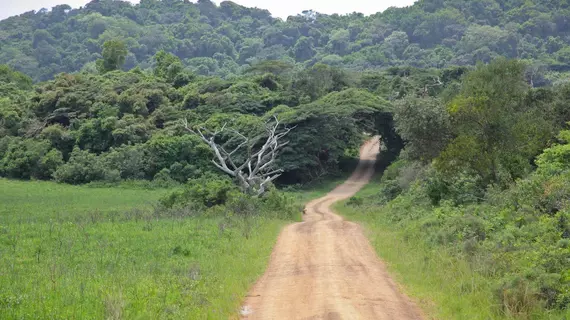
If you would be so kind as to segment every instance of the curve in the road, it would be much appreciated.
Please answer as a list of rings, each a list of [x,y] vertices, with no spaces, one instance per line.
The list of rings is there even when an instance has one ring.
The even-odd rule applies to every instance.
[[[364,235],[362,228],[356,223],[345,221],[331,210],[331,205],[338,201],[349,198],[369,182],[374,172],[374,165],[379,149],[379,138],[375,137],[367,142],[361,147],[359,165],[349,179],[324,197],[314,200],[307,205],[304,222],[291,225],[285,228],[280,235],[272,254],[268,268],[250,292],[242,309],[242,319],[281,319],[285,320],[306,319],[387,319],[402,320],[423,319],[421,312],[410,299],[401,293]]]

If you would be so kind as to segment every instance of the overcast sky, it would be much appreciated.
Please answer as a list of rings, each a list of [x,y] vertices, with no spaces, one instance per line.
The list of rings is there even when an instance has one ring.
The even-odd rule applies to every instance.
[[[232,1],[244,6],[268,9],[274,16],[284,18],[288,16],[297,14],[304,10],[311,9],[319,12],[328,14],[337,13],[341,14],[345,13],[360,12],[366,14],[370,14],[382,11],[391,6],[407,6],[413,4],[415,0],[234,0]],[[33,10],[38,10],[42,8],[50,8],[59,4],[68,4],[74,8],[81,6],[89,2],[89,0],[0,0],[0,19],[19,14]],[[138,2],[138,0],[128,0],[132,2]],[[215,0],[218,4],[221,0]]]

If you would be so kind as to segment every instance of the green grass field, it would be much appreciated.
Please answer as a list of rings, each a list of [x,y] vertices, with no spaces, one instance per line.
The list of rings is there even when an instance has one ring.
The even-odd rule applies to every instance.
[[[468,320],[531,319],[556,320],[565,320],[570,319],[570,311],[564,312],[549,311],[541,310],[532,316],[524,318],[518,317],[509,317],[502,313],[493,296],[495,288],[492,283],[492,278],[487,278],[473,270],[468,262],[462,258],[445,251],[443,247],[436,248],[427,246],[424,241],[406,231],[403,227],[398,226],[384,217],[382,207],[363,207],[347,205],[348,200],[335,205],[335,210],[343,215],[347,219],[357,222],[364,226],[368,238],[380,257],[386,264],[395,281],[402,286],[402,290],[414,299],[425,312],[430,319]],[[356,195],[363,198],[377,194],[380,185],[379,178],[375,179]]]
[[[240,225],[239,221],[232,221],[216,216],[208,217],[166,216],[155,213],[152,205],[166,190],[131,190],[123,188],[98,188],[78,187],[45,182],[23,182],[0,179],[0,319],[122,319],[224,319],[235,316],[248,289],[264,270],[278,233],[286,221],[258,219],[252,231]]]

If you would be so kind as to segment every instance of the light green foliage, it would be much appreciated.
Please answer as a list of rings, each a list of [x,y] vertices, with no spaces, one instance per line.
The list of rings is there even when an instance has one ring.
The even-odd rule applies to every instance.
[[[14,84],[18,89],[23,90],[27,90],[31,89],[32,85],[32,79],[26,75],[20,72],[14,70],[6,65],[0,65],[0,83],[7,84]]]
[[[538,157],[536,162],[540,170],[544,172],[559,172],[564,171],[570,169],[570,131],[566,130],[560,133],[559,138],[563,143],[563,144],[553,146],[550,148],[545,149],[543,153]]]
[[[271,73],[279,75],[286,72],[294,67],[286,62],[278,60],[266,60],[254,64],[247,68],[246,72],[249,73],[262,73],[260,74]]]
[[[340,91],[351,86],[352,80],[346,71],[323,64],[316,64],[316,65],[297,74],[292,84],[293,89],[303,98],[313,101],[331,92]]]
[[[122,41],[116,40],[109,40],[104,43],[102,53],[102,59],[97,60],[97,68],[100,73],[105,73],[111,71],[120,69],[123,65],[128,52],[125,45]]]
[[[471,25],[467,30],[460,43],[460,47],[464,52],[476,54],[484,48],[487,48],[493,52],[502,53],[506,53],[508,54],[511,49],[508,45],[509,35],[507,31],[497,27],[493,27],[486,25],[481,26],[479,25]]]
[[[177,57],[164,51],[160,51],[155,55],[156,65],[154,71],[154,75],[168,79],[171,79],[175,77],[177,73],[181,71],[182,67],[180,59]]]
[[[22,120],[27,116],[25,108],[22,105],[26,98],[26,91],[32,89],[32,80],[27,76],[5,65],[0,65],[0,136],[13,135],[17,135],[22,127]]]
[[[5,135],[16,135],[18,132],[18,130],[21,126],[21,121],[20,110],[17,109],[16,104],[7,98],[0,98],[0,134]]]
[[[0,279],[0,313],[5,320],[38,316],[56,318],[176,318],[227,319],[237,313],[243,296],[265,268],[271,249],[284,221],[259,217],[231,218],[217,211],[206,217],[202,211],[153,209],[152,204],[165,194],[165,190],[134,190],[122,188],[97,188],[77,187],[45,182],[19,182],[0,179],[0,267],[3,275]]]

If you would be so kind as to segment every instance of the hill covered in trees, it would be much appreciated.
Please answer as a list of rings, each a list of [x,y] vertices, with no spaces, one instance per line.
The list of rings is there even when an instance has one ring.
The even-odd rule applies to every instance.
[[[322,15],[312,11],[283,20],[273,18],[268,11],[243,7],[229,1],[222,2],[217,6],[209,0],[200,0],[196,3],[176,0],[142,0],[137,6],[123,1],[94,0],[81,9],[72,9],[66,5],[27,13],[0,21],[0,64],[7,64],[29,75],[36,81],[48,80],[57,73],[93,70],[95,61],[100,58],[104,42],[115,38],[124,42],[128,51],[123,67],[126,71],[137,66],[146,69],[154,65],[153,57],[160,49],[173,53],[196,74],[229,77],[239,74],[256,62],[267,60],[281,60],[300,67],[311,66],[318,62],[358,70],[396,66],[432,67],[439,68],[455,65],[473,65],[478,61],[489,62],[498,56],[535,60],[535,69],[562,71],[570,69],[570,4],[563,0],[493,0],[473,1],[451,0],[422,0],[407,8],[391,8],[381,13],[365,17],[361,14],[340,15]]]

